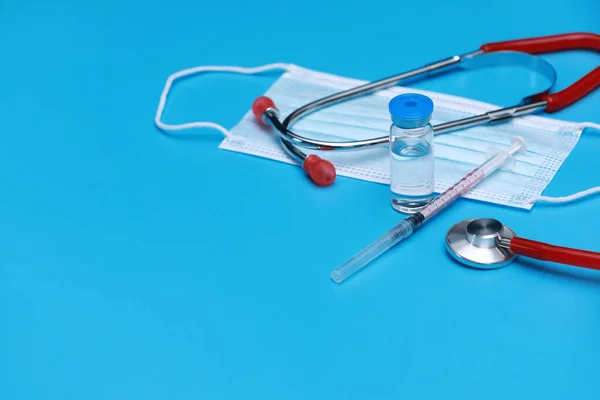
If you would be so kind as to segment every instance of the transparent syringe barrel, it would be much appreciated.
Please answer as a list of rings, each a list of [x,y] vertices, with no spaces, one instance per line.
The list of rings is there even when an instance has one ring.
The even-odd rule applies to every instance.
[[[335,282],[340,283],[358,271],[387,250],[412,234],[415,226],[411,219],[409,218],[402,221],[397,225],[362,251],[353,257],[341,266],[332,272],[332,278]]]
[[[459,181],[438,196],[424,208],[420,212],[424,217],[427,220],[450,204],[458,198],[468,191],[485,177],[485,174],[481,168],[476,168]]]
[[[430,203],[424,208],[420,212],[424,217],[427,220],[450,204],[455,200],[470,190],[474,186],[484,179],[484,178],[503,166],[505,162],[509,159],[516,153],[525,149],[526,145],[523,139],[519,137],[514,137],[512,145],[505,151],[500,152],[486,161],[481,165],[473,170],[445,191],[439,195]]]

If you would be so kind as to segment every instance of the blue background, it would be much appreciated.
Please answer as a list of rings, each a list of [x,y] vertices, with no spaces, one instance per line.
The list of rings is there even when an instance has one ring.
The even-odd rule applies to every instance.
[[[444,233],[454,223],[464,218],[496,217],[528,238],[600,251],[599,197],[560,207],[537,204],[530,213],[463,199],[410,239],[340,286],[331,281],[329,272],[394,225],[401,217],[389,207],[389,187],[340,177],[331,188],[315,188],[295,166],[217,149],[221,134],[207,129],[189,133],[184,140],[160,134],[152,120],[166,76],[177,70],[203,64],[252,66],[279,61],[371,81],[455,54],[473,51],[486,42],[575,31],[599,32],[600,3],[594,0],[389,2],[303,1],[101,1],[3,1],[0,7],[2,93],[0,97],[0,399],[181,399],[432,398],[495,399],[535,397],[549,399],[598,399],[597,363],[600,352],[600,274],[548,263],[523,260],[505,269],[484,272],[460,267],[444,252]],[[278,76],[249,77],[214,74],[195,78],[176,86],[164,116],[167,123],[212,120],[231,128]],[[544,194],[566,195],[600,183],[600,133],[589,129]],[[529,88],[513,89],[497,75],[459,73],[415,85],[420,87],[504,105],[515,103]],[[557,70],[559,90],[599,64],[600,55],[573,52],[547,56]],[[600,90],[552,117],[599,123]]]

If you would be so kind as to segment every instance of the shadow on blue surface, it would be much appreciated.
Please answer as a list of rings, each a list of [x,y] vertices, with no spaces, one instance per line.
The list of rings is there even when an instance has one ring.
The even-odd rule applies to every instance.
[[[470,270],[477,271],[483,274],[501,273],[510,268],[523,268],[544,274],[549,274],[560,279],[574,280],[596,284],[600,284],[600,274],[592,270],[571,266],[558,264],[524,257],[520,256],[510,264],[501,268],[488,269],[478,268],[463,264],[456,260],[446,251],[446,258],[450,262],[458,267],[466,268]]]
[[[600,274],[592,270],[572,266],[564,265],[522,257],[521,257],[512,264],[513,267],[523,267],[540,273],[553,275],[562,279],[582,281],[595,284],[600,286]]]

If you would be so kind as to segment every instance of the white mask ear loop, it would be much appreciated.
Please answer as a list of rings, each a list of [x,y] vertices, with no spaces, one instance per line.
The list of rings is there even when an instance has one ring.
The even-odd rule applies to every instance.
[[[577,200],[581,198],[587,197],[600,192],[600,185],[568,196],[560,197],[556,197],[542,196],[531,198],[526,201],[529,203],[535,202],[560,203],[566,203],[571,202]]]
[[[572,202],[579,199],[590,196],[597,193],[600,193],[600,185],[568,196],[560,197],[540,196],[531,198],[526,201],[528,203],[540,202],[555,203],[565,203]],[[579,123],[579,129],[591,128],[600,131],[600,124],[589,122]]]
[[[186,69],[175,73],[169,76],[166,82],[160,98],[155,118],[155,125],[162,130],[169,131],[183,130],[193,128],[208,128],[215,129],[223,133],[226,137],[230,137],[230,131],[221,125],[211,122],[200,121],[174,125],[165,124],[161,120],[162,115],[166,102],[168,94],[175,80],[188,76],[205,72],[229,72],[241,74],[256,74],[272,70],[280,70],[291,71],[291,64],[279,63],[274,63],[252,68],[232,66],[202,66]]]

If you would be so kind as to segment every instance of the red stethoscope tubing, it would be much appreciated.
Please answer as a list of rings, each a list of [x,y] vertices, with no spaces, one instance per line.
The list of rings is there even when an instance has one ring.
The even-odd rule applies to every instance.
[[[600,35],[589,33],[569,33],[542,37],[489,43],[479,47],[483,52],[506,51],[517,51],[532,54],[539,54],[571,50],[588,50],[600,52]],[[600,253],[557,246],[522,238],[516,237],[511,240],[510,249],[516,254],[536,259],[554,262],[586,268],[600,270]],[[545,111],[551,113],[566,107],[589,94],[600,86],[600,66],[596,68],[568,87],[556,93],[546,93],[537,97],[533,101],[545,101],[547,105]]]
[[[510,250],[516,254],[536,259],[597,270],[600,270],[600,253],[552,245],[518,237],[513,237],[510,242]]]
[[[484,53],[499,51],[517,51],[532,54],[539,54],[571,50],[588,50],[600,52],[600,35],[591,33],[570,33],[542,37],[496,42],[482,45],[480,48]],[[533,101],[545,101],[547,105],[544,111],[550,113],[560,110],[576,102],[599,87],[600,87],[600,65],[568,87],[558,92],[551,94],[547,93],[537,96]]]

